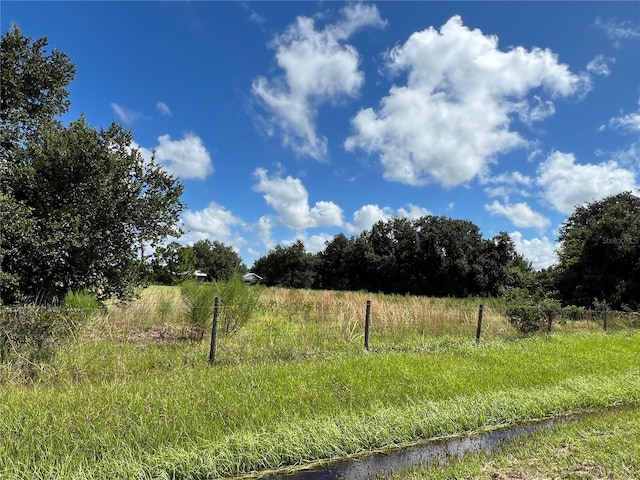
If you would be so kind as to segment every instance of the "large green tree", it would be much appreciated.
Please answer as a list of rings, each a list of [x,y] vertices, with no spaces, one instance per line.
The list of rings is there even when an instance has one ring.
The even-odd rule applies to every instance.
[[[3,167],[12,159],[19,148],[30,138],[37,135],[43,126],[52,121],[58,116],[67,112],[70,104],[68,86],[75,76],[75,67],[67,55],[55,49],[46,53],[48,42],[47,37],[35,40],[22,34],[18,26],[12,25],[11,29],[2,36],[0,48],[0,151]],[[3,175],[9,173],[3,168]]]
[[[174,241],[165,246],[159,246],[155,249],[153,259],[145,266],[148,268],[147,277],[149,282],[167,285],[175,285],[187,279],[190,279],[195,270],[195,254],[192,247],[182,245]]]
[[[554,273],[560,295],[564,302],[584,306],[591,306],[596,300],[605,301],[615,308],[627,306],[636,309],[640,307],[640,198],[631,192],[623,192],[577,208],[561,227],[559,239],[561,245],[558,253],[559,261]]]
[[[230,246],[218,241],[213,241],[206,239],[195,242],[192,248],[195,256],[195,267],[203,272],[207,274],[207,280],[221,280],[226,281],[231,279],[234,273],[246,273],[247,269],[237,252]]]
[[[134,149],[132,133],[115,124],[99,130],[89,125],[83,117],[65,127],[56,117],[68,109],[66,87],[73,76],[74,68],[66,55],[56,52],[45,54],[46,39],[33,41],[14,27],[2,37],[2,145],[3,155],[0,161],[2,194],[0,198],[3,226],[0,230],[1,276],[0,294],[4,303],[61,297],[69,290],[87,289],[102,297],[128,295],[138,278],[141,251],[149,244],[156,244],[169,235],[178,236],[180,232],[177,223],[184,204],[180,201],[183,185],[153,160],[147,161]]]
[[[314,288],[317,284],[317,274],[318,258],[314,254],[307,252],[304,243],[300,240],[296,240],[293,244],[285,246],[278,245],[272,249],[265,255],[255,261],[251,270],[263,278],[267,286],[276,286],[288,288]]]

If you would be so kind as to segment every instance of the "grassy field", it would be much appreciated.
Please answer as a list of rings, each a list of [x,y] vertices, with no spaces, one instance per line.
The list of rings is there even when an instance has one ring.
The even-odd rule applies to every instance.
[[[499,314],[499,303],[486,303],[487,334],[478,346],[474,341],[477,300],[437,299],[266,289],[256,318],[236,335],[221,338],[216,365],[207,365],[208,342],[192,343],[179,313],[185,311],[176,289],[152,288],[130,305],[113,305],[91,320],[70,344],[60,350],[52,363],[38,366],[37,374],[25,380],[8,367],[0,376],[0,479],[63,478],[217,478],[268,469],[288,469],[311,463],[435,437],[552,416],[588,408],[640,402],[640,333],[629,328],[606,334],[598,330],[594,322],[559,326],[555,334],[521,338]],[[373,301],[372,350],[363,350],[361,328],[366,298]]]

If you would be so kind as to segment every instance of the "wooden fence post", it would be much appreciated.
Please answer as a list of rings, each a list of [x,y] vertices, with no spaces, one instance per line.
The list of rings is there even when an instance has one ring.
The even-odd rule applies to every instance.
[[[603,312],[603,328],[606,333],[607,330],[607,309],[605,305]]]
[[[371,301],[367,299],[366,306],[365,324],[364,339],[364,346],[366,350],[369,350],[369,337],[370,329],[371,307]]]
[[[481,332],[482,328],[483,310],[483,304],[479,305],[478,317],[476,334],[476,338],[475,340],[478,345],[480,342]]]
[[[211,339],[209,357],[209,365],[213,364],[215,360],[216,349],[218,328],[219,316],[221,304],[220,297],[216,296],[214,303],[214,313],[212,327]]]

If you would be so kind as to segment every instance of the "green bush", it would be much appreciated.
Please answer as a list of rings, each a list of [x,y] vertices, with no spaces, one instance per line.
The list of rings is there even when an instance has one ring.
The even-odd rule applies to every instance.
[[[17,365],[25,371],[33,371],[32,367],[40,363],[50,362],[54,357],[59,346],[73,337],[78,328],[101,306],[95,297],[85,292],[68,292],[61,306],[43,306],[35,305],[13,306],[0,306],[0,363]]]
[[[561,313],[561,306],[558,300],[551,298],[540,298],[532,295],[525,289],[514,288],[509,290],[505,295],[505,299],[507,303],[505,315],[509,321],[519,332],[527,334],[536,332],[550,327],[551,322]]]
[[[180,286],[181,296],[187,306],[186,317],[186,322],[189,329],[188,335],[191,340],[196,341],[202,341],[207,326],[212,321],[214,310],[214,299],[217,294],[217,288],[216,284],[198,282],[194,280],[190,280],[183,282]]]
[[[187,306],[186,320],[190,329],[189,336],[193,341],[202,341],[205,333],[213,318],[215,297],[221,297],[221,308],[219,316],[219,332],[223,335],[233,335],[245,325],[257,309],[263,287],[257,285],[251,286],[246,284],[239,273],[235,273],[230,280],[211,283],[205,282],[187,281],[181,284],[181,295]]]
[[[567,320],[572,321],[579,321],[585,319],[585,308],[573,305],[569,305],[562,308],[562,317]]]
[[[217,282],[217,294],[221,299],[222,306],[221,310],[219,327],[222,334],[227,335],[232,335],[242,328],[251,318],[258,307],[259,299],[264,287],[257,285],[247,285],[242,279],[240,274],[236,272],[228,282]]]
[[[536,305],[521,303],[511,304],[507,307],[505,314],[510,323],[519,331],[526,334],[536,332],[543,328],[545,321],[545,319],[540,309]]]
[[[81,291],[77,292],[69,291],[64,297],[61,308],[60,308],[65,325],[60,325],[61,327],[66,326],[69,333],[73,333],[101,308],[101,305],[96,296],[91,294],[86,291]]]

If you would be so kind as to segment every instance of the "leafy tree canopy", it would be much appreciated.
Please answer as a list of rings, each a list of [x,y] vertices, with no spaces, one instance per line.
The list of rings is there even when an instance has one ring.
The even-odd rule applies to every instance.
[[[46,39],[34,40],[23,36],[15,25],[1,40],[2,68],[0,72],[2,89],[0,183],[3,227],[0,231],[1,277],[0,295],[4,303],[64,297],[67,291],[85,289],[102,297],[127,296],[138,279],[139,263],[138,256],[146,244],[157,244],[168,235],[177,236],[181,233],[176,224],[183,207],[180,197],[184,186],[153,160],[147,161],[132,147],[133,134],[114,123],[107,130],[91,127],[83,117],[65,127],[55,118],[69,108],[67,86],[76,70],[66,55],[59,52],[45,53]]]
[[[377,292],[443,296],[498,295],[506,288],[523,286],[532,276],[531,264],[515,251],[515,245],[504,231],[491,239],[483,239],[478,227],[471,222],[427,215],[414,221],[403,218],[394,218],[374,224],[371,229],[349,239],[343,234],[339,234],[326,243],[325,250],[315,255],[306,252],[301,241],[287,247],[277,246],[266,255],[255,262],[252,270],[264,277],[267,285],[348,290],[365,290]]]
[[[623,192],[577,208],[561,227],[559,239],[561,246],[558,253],[559,261],[555,271],[557,286],[562,299],[566,303],[584,306],[591,306],[597,301],[605,301],[614,308],[628,307],[636,309],[640,306],[640,198],[631,192]]]
[[[312,288],[316,286],[316,256],[307,252],[303,242],[297,239],[293,244],[286,246],[278,245],[264,256],[256,260],[251,270],[261,276],[267,286],[276,286],[290,288]]]
[[[234,273],[246,273],[247,269],[236,251],[230,246],[218,241],[212,241],[205,239],[194,243],[193,248],[195,259],[195,267],[203,272],[207,274],[207,280],[221,280],[226,281],[231,279]]]

